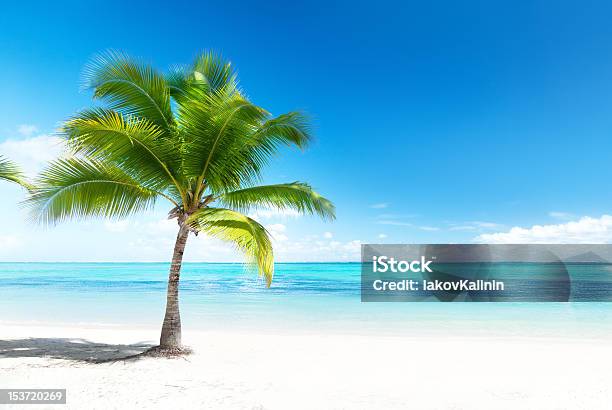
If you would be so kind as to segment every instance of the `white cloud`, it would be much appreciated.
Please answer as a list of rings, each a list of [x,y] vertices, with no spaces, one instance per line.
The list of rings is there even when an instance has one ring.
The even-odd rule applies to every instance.
[[[359,240],[353,240],[342,246],[342,247],[347,250],[353,250],[351,251],[357,250],[355,251],[360,251],[362,242]]]
[[[121,220],[117,221],[105,221],[104,224],[105,229],[110,232],[118,233],[125,232],[129,226],[130,224],[129,220]]]
[[[152,221],[134,222],[130,223],[124,235],[131,235],[128,245],[133,258],[145,261],[168,261],[171,257],[178,230],[177,219],[160,218]],[[243,262],[243,255],[230,244],[203,234],[197,236],[190,235],[186,248],[184,261],[233,262]]]
[[[437,227],[427,226],[421,226],[418,228],[424,231],[438,231],[441,229]]]
[[[23,242],[21,238],[15,235],[0,235],[0,254],[4,254],[10,256],[9,252],[13,252],[14,251],[22,246]]]
[[[527,228],[519,227],[513,227],[509,231],[486,234],[482,234],[476,237],[474,241],[484,243],[612,243],[612,216],[608,215],[604,215],[596,218],[586,216],[577,220],[560,224],[540,225],[535,225]]]
[[[155,236],[162,235],[176,235],[179,229],[178,224],[176,219],[171,219],[163,218],[146,224],[144,229],[147,234]]]
[[[359,261],[361,241],[356,239],[348,241],[328,240],[322,240],[310,237],[305,238],[293,239],[274,243],[274,250],[275,260],[279,262],[311,262]]]
[[[487,229],[493,229],[502,227],[503,225],[501,224],[490,222],[477,221],[473,221],[472,224],[473,224],[480,228]]]
[[[407,222],[398,221],[392,220],[381,220],[377,222],[382,225],[402,226],[412,226],[412,224]]]
[[[264,225],[271,236],[273,241],[275,260],[279,262],[324,261],[358,261],[360,256],[360,246],[361,242],[357,240],[343,241],[334,240],[334,235],[330,232],[324,232],[319,235],[301,235],[297,232],[292,232],[286,224],[274,221]],[[176,218],[168,221],[161,212],[152,220],[106,222],[102,225],[108,231],[122,233],[115,238],[124,238],[126,245],[130,249],[129,253],[137,260],[164,261],[170,258],[178,229]],[[234,262],[240,262],[244,260],[243,254],[235,248],[233,244],[216,239],[202,233],[197,236],[191,235],[187,244],[185,256],[185,261]]]
[[[386,213],[384,214],[380,214],[376,216],[376,223],[383,225],[401,226],[408,227],[413,226],[413,224],[405,220],[411,218],[415,218],[418,216],[414,214],[394,214]]]
[[[25,173],[32,176],[39,172],[49,161],[55,159],[63,153],[64,149],[62,140],[57,137],[46,135],[38,135],[40,136],[22,139],[9,139],[0,143],[0,154],[1,154],[14,161],[23,169]]]
[[[387,235],[383,233],[379,234],[378,237],[379,239],[383,239],[387,238]]]
[[[567,220],[571,219],[575,216],[573,214],[565,212],[554,211],[550,211],[552,212],[549,212],[549,216],[556,219]]]
[[[291,209],[278,210],[276,209],[258,209],[249,213],[249,217],[256,220],[266,219],[281,218],[279,219],[296,218],[302,216],[298,211]]]
[[[449,231],[465,231],[484,230],[501,229],[504,225],[492,222],[480,221],[468,221],[470,222],[465,222],[461,224],[453,224],[449,227]]]
[[[176,219],[170,220],[165,218],[146,222],[135,222],[126,227],[126,232],[135,234],[128,244],[134,250],[134,254],[152,260],[163,260],[168,253],[172,251],[178,230]],[[160,255],[164,255],[164,257],[160,259]]]
[[[33,134],[38,131],[38,128],[34,125],[27,124],[23,124],[18,127],[18,133],[26,137],[30,137]]]
[[[389,205],[389,203],[377,203],[370,205],[370,208],[377,209],[384,209],[388,207]]]
[[[274,249],[275,260],[280,262],[329,261],[358,261],[360,258],[360,246],[362,242],[356,239],[345,242],[327,237],[324,234],[322,239],[319,235],[310,235],[297,238],[289,234],[289,230],[285,225],[279,224],[266,227],[275,238]],[[281,240],[276,239],[280,234]]]
[[[470,231],[478,229],[474,226],[470,225],[455,225],[457,226],[452,226],[448,229],[451,231]]]
[[[285,234],[286,230],[286,226],[282,224],[278,223],[274,224],[268,225],[267,224],[266,229],[271,235],[274,241],[280,242],[287,241],[288,239],[287,235]]]
[[[419,216],[420,215],[414,214],[400,214],[385,213],[375,216],[379,219],[400,219],[415,218]]]

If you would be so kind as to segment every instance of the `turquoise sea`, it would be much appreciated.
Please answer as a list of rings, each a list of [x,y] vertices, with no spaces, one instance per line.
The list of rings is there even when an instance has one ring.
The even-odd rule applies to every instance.
[[[239,264],[205,263],[185,263],[181,279],[181,310],[184,328],[193,329],[281,329],[290,331],[357,332],[375,332],[387,334],[408,334],[439,333],[447,335],[511,334],[517,336],[561,336],[596,337],[612,335],[612,302],[563,303],[362,303],[360,297],[360,263],[277,263],[273,286],[268,289],[256,275]],[[168,263],[0,263],[0,321],[77,324],[112,324],[136,326],[159,326],[163,317]]]

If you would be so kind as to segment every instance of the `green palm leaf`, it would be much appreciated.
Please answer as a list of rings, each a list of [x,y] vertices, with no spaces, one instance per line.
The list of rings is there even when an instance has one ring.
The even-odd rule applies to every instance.
[[[26,203],[31,209],[36,220],[43,223],[54,223],[63,221],[70,218],[77,219],[88,217],[106,217],[120,219],[152,207],[160,193],[144,187],[120,169],[107,164],[74,158],[57,160],[53,162],[43,171],[35,182],[34,186]]]
[[[166,79],[171,91],[171,96],[180,98],[187,96],[200,96],[213,93],[221,93],[229,96],[239,91],[237,77],[232,67],[230,62],[226,60],[220,55],[211,51],[207,51],[199,55],[191,66],[173,66],[167,75]]]
[[[249,262],[257,266],[259,275],[265,277],[268,287],[271,283],[274,274],[273,251],[269,234],[263,226],[254,220],[238,212],[229,209],[208,207],[197,211],[187,218],[186,223],[196,229],[218,239],[232,243],[245,254]]]
[[[185,138],[185,150],[183,166],[184,174],[198,179],[199,183],[205,183],[214,190],[219,190],[225,187],[239,187],[241,181],[251,181],[260,174],[262,164],[258,162],[256,157],[247,155],[247,151],[239,149],[246,144],[253,129],[257,127],[260,121],[266,117],[267,112],[238,95],[228,98],[216,94],[208,97],[203,101],[191,100],[179,108],[179,125],[180,131]]]
[[[273,118],[270,118],[258,124],[250,125],[248,129],[238,132],[244,136],[229,141],[233,143],[229,149],[222,150],[205,178],[214,192],[225,192],[252,185],[260,180],[262,170],[277,153],[282,146],[294,146],[301,149],[305,148],[312,139],[306,116],[296,111]],[[216,183],[220,179],[220,183]]]
[[[254,133],[254,146],[263,145],[267,143],[273,146],[280,144],[288,146],[295,146],[301,149],[305,149],[312,140],[312,137],[309,118],[304,114],[300,112],[290,112],[268,120]]]
[[[325,219],[335,219],[335,207],[331,202],[316,192],[307,184],[299,182],[292,183],[251,187],[231,192],[224,194],[219,197],[220,202],[227,206],[247,213],[251,209],[261,207],[265,207],[282,210],[285,209],[294,209],[301,213],[315,214]]]
[[[198,178],[216,192],[238,189],[242,186],[251,185],[259,180],[263,169],[282,146],[294,146],[304,149],[312,139],[306,115],[296,112],[288,113],[275,118],[270,118],[268,113],[240,96],[226,97],[214,94],[208,96],[203,100],[190,99],[179,104],[179,129],[185,140],[184,171],[187,175]]]
[[[26,188],[30,189],[31,185],[26,181],[25,177],[19,167],[13,162],[2,156],[0,156],[0,179],[16,183]]]
[[[229,61],[225,60],[221,55],[212,51],[208,51],[199,55],[195,60],[192,67],[195,80],[204,83],[211,92],[218,92],[222,91],[228,94],[232,93],[238,89],[237,77]]]
[[[170,101],[170,90],[163,75],[159,74],[150,66],[138,63],[126,55],[115,51],[110,51],[97,55],[86,67],[83,74],[83,87],[94,90],[94,98],[102,99],[112,108],[127,114],[146,118],[160,127],[169,130],[173,124],[173,116]]]
[[[179,175],[180,157],[175,145],[172,140],[163,138],[163,131],[153,123],[144,118],[130,116],[126,117],[116,111],[100,109],[84,111],[64,124],[63,132],[75,154],[81,154],[88,158],[110,163],[122,169],[143,185],[157,190],[165,189],[173,185],[179,190],[182,186],[178,181]]]

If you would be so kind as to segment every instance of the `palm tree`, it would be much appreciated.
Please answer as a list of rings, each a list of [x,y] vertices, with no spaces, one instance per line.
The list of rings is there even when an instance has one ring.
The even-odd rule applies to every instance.
[[[291,112],[275,117],[250,101],[239,88],[236,75],[230,63],[212,52],[203,53],[189,66],[175,67],[165,76],[149,66],[118,52],[108,52],[95,57],[84,71],[84,87],[93,90],[93,98],[101,100],[105,106],[82,111],[66,122],[59,131],[67,141],[71,156],[53,161],[37,178],[34,189],[26,202],[39,222],[48,223],[91,217],[124,218],[154,206],[158,199],[170,203],[169,217],[177,220],[178,230],[169,272],[166,307],[161,333],[159,350],[181,352],[181,324],[179,310],[179,280],[184,249],[190,233],[203,233],[231,243],[246,255],[247,259],[270,286],[274,271],[273,252],[270,236],[264,227],[244,213],[259,207],[289,209],[330,219],[335,217],[334,205],[303,182],[258,186],[264,165],[284,146],[306,147],[311,139],[308,119],[300,112]]]
[[[0,180],[3,180],[16,183],[26,188],[31,188],[20,169],[15,163],[0,155]]]

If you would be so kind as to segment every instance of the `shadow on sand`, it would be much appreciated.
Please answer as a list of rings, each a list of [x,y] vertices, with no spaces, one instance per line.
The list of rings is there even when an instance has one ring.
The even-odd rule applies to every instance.
[[[0,359],[9,358],[20,358],[43,357],[77,361],[91,363],[101,363],[132,359],[136,359],[142,356],[153,348],[153,344],[142,342],[128,345],[96,343],[85,339],[77,338],[28,338],[26,339],[0,340]]]

